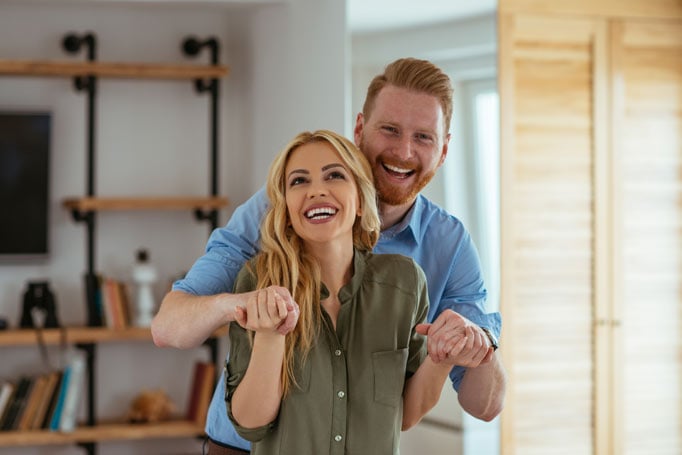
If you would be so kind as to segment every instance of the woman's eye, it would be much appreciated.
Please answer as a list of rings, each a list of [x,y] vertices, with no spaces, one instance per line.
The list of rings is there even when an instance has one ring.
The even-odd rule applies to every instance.
[[[344,179],[346,178],[344,174],[340,172],[332,172],[328,175],[328,179]]]
[[[298,185],[302,183],[305,183],[305,179],[302,177],[296,177],[292,178],[289,184],[290,188],[291,187]]]

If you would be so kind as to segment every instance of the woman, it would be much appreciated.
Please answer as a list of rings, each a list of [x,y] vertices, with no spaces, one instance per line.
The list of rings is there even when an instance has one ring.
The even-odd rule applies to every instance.
[[[252,442],[252,454],[278,453],[314,454],[333,453],[398,453],[399,431],[415,424],[435,404],[452,364],[436,363],[426,356],[425,338],[416,332],[416,326],[426,318],[428,306],[425,278],[421,269],[409,258],[397,255],[373,255],[371,251],[378,238],[380,225],[369,163],[354,144],[334,132],[301,133],[277,156],[269,172],[267,190],[271,205],[261,228],[261,252],[242,269],[235,285],[235,292],[257,291],[249,298],[246,308],[239,309],[230,328],[231,347],[226,380],[226,398],[228,413],[240,435]],[[277,329],[290,313],[281,289],[286,288],[301,310],[295,329],[283,336]],[[466,337],[459,336],[441,346],[445,353],[464,344]]]

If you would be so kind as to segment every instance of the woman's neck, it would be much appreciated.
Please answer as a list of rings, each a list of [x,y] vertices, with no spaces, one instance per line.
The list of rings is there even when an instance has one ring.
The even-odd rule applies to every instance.
[[[321,274],[321,281],[325,284],[331,296],[336,296],[342,287],[350,280],[352,275],[353,251],[352,242],[350,245],[345,242],[332,242],[319,245],[309,246],[308,250],[317,260],[320,266]]]

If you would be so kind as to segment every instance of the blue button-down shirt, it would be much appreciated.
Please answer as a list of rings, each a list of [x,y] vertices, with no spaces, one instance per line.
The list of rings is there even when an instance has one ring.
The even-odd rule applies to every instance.
[[[430,305],[428,319],[431,323],[444,309],[451,309],[478,325],[486,327],[499,337],[501,326],[500,313],[487,313],[485,309],[486,294],[478,254],[469,234],[461,222],[421,195],[401,222],[383,231],[373,252],[400,254],[411,257],[423,268],[427,279]],[[232,291],[237,274],[246,261],[257,253],[261,220],[268,206],[267,196],[263,187],[246,202],[235,210],[227,225],[213,231],[207,245],[205,254],[195,262],[185,278],[174,283],[173,289],[196,295],[211,295]],[[228,418],[225,402],[224,371],[215,390],[208,413],[205,433],[214,441],[249,450],[249,443],[237,434]],[[450,374],[453,386],[457,390],[465,371],[464,367],[454,367]]]

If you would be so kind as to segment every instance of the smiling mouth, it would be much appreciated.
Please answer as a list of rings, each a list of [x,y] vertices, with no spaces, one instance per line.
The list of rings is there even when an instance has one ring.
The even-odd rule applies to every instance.
[[[338,210],[331,207],[324,207],[322,208],[316,208],[309,210],[305,212],[305,217],[310,220],[317,220],[326,219],[331,217],[335,215],[338,211]]]
[[[412,169],[407,169],[383,163],[382,162],[382,166],[387,173],[392,176],[401,179],[405,179],[413,175],[415,171]]]

